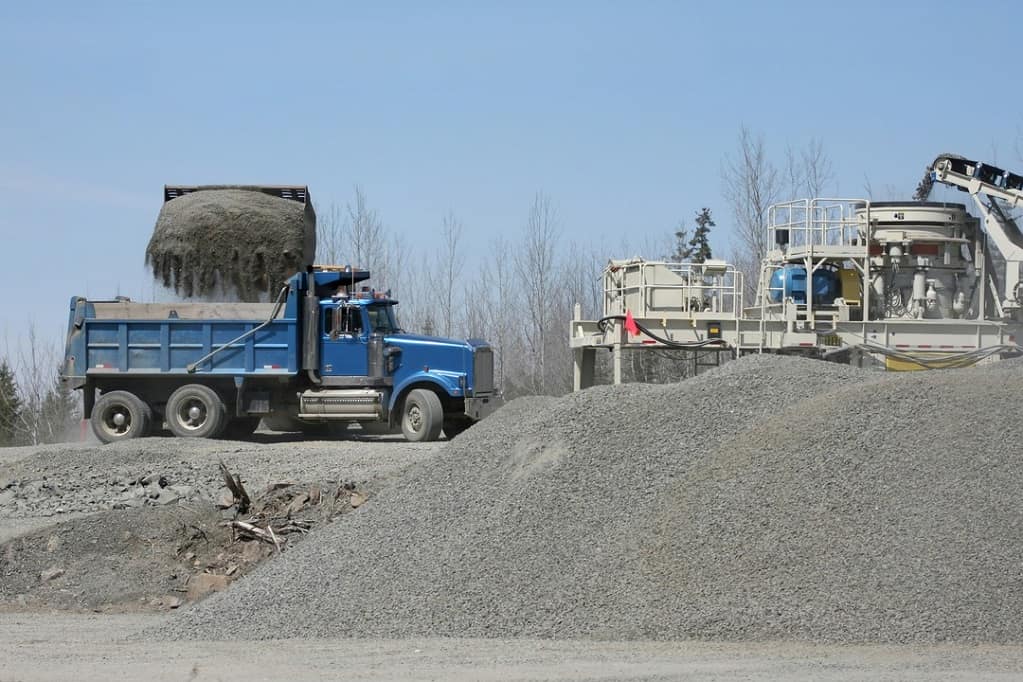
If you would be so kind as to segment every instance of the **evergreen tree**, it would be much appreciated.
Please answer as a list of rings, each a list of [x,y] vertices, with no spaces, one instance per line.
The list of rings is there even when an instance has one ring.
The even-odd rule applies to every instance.
[[[19,444],[22,431],[21,427],[21,419],[22,403],[14,373],[5,357],[0,363],[0,446],[9,446]]]
[[[697,214],[695,220],[696,228],[691,239],[688,244],[688,252],[693,262],[700,263],[704,262],[712,257],[711,249],[709,239],[710,228],[714,227],[715,225],[709,208],[703,207]]]

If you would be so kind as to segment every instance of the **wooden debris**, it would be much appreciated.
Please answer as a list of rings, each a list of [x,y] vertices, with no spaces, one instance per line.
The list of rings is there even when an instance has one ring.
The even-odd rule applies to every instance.
[[[243,514],[247,512],[251,504],[251,500],[238,475],[232,474],[222,460],[219,463],[219,467],[226,485],[234,496],[238,509],[238,513]]]
[[[368,495],[358,490],[354,482],[339,481],[333,495],[325,494],[322,484],[303,485],[280,482],[273,483],[255,500],[250,499],[238,475],[233,474],[222,461],[219,466],[223,479],[229,490],[224,490],[234,496],[235,518],[222,521],[221,525],[231,527],[236,540],[254,541],[271,545],[279,553],[287,547],[288,535],[308,533],[315,524],[327,522],[348,510],[357,508],[368,500]]]

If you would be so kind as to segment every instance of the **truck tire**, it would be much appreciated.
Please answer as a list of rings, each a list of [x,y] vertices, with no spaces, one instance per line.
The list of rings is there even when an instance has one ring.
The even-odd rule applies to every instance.
[[[262,418],[258,417],[236,417],[231,419],[226,425],[221,435],[223,438],[237,440],[245,440],[252,436],[259,426]]]
[[[91,426],[94,433],[101,442],[106,443],[143,437],[149,434],[152,418],[152,412],[150,407],[136,395],[127,391],[112,391],[101,395],[94,405],[90,419]]]
[[[401,429],[407,441],[414,442],[436,441],[440,436],[443,425],[443,409],[440,399],[434,392],[427,389],[413,389],[405,399],[402,415]]]
[[[171,394],[166,406],[165,419],[170,430],[176,437],[198,437],[213,438],[220,435],[227,423],[226,409],[220,397],[212,388],[199,384],[191,384],[180,387]]]

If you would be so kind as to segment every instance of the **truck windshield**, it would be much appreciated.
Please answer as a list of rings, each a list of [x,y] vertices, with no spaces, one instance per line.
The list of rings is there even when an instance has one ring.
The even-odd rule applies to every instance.
[[[372,305],[367,307],[367,311],[369,318],[370,326],[373,333],[396,333],[401,331],[397,326],[392,309],[392,305]]]

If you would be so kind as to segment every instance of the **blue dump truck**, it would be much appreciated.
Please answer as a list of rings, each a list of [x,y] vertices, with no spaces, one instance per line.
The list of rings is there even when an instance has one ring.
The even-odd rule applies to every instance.
[[[291,277],[272,303],[138,303],[125,299],[99,301],[76,297],[71,300],[63,379],[70,387],[83,390],[85,414],[100,441],[110,442],[142,437],[164,427],[177,437],[247,437],[262,423],[269,430],[323,432],[358,421],[367,433],[402,432],[409,441],[432,441],[444,434],[450,439],[495,409],[502,400],[494,384],[494,359],[491,347],[482,340],[461,341],[406,333],[398,327],[394,313],[395,299],[359,285],[370,277],[367,270],[317,266]]]

